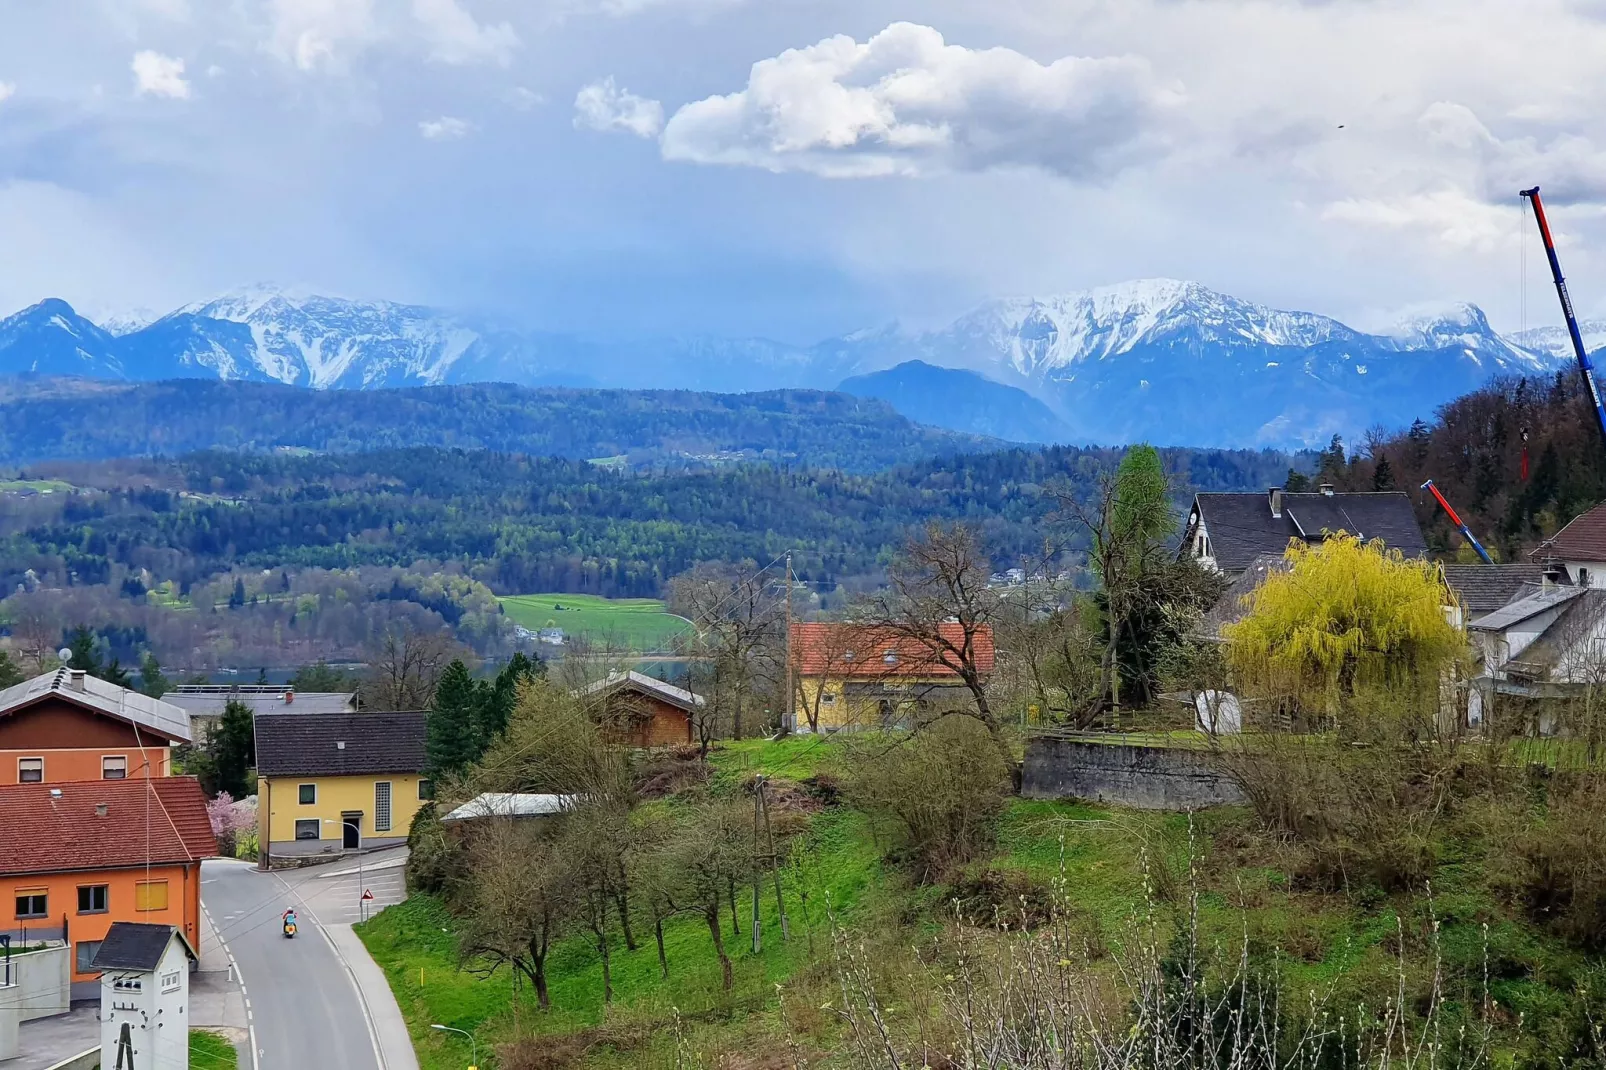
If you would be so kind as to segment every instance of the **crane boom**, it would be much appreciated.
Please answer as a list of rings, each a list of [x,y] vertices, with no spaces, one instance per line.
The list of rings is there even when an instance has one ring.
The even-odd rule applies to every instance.
[[[1606,445],[1606,410],[1596,378],[1594,365],[1586,349],[1562,272],[1540,195],[1539,186],[1521,191],[1521,197],[1531,201],[1581,375],[1591,398],[1604,447]]]
[[[1492,558],[1436,486],[1430,478],[1422,484],[1422,489],[1429,491],[1434,497],[1452,522],[1472,547],[1485,564],[1494,564]]]

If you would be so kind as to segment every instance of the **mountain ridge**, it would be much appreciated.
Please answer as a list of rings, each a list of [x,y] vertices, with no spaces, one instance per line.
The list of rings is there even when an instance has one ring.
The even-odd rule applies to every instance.
[[[1063,427],[1057,442],[1148,441],[1174,445],[1307,447],[1378,424],[1406,423],[1501,374],[1549,374],[1571,357],[1560,329],[1538,327],[1519,340],[1496,333],[1478,307],[1464,303],[1413,318],[1383,333],[1361,332],[1327,315],[1270,308],[1178,279],[1141,279],[1074,293],[987,301],[939,329],[868,328],[802,348],[761,338],[682,337],[613,342],[516,329],[420,305],[342,299],[259,286],[183,306],[139,328],[104,330],[58,299],[47,299],[0,322],[0,374],[28,372],[139,380],[200,377],[358,390],[500,381],[523,385],[745,392],[770,389],[832,389],[845,380],[884,372],[909,362],[970,373],[1031,396]],[[966,391],[951,379],[947,401],[927,391],[907,416],[966,431]],[[1001,438],[1036,441],[1050,424],[1017,398],[987,420],[1013,409],[1023,422]],[[1606,324],[1593,324],[1591,337],[1606,345]]]

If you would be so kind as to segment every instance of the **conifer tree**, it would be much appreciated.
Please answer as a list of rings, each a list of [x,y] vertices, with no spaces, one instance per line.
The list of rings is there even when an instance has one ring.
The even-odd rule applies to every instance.
[[[447,667],[440,678],[427,719],[426,754],[431,778],[450,772],[460,771],[475,759],[478,749],[480,710],[484,702],[485,685],[473,680],[466,665],[459,659],[454,659]]]

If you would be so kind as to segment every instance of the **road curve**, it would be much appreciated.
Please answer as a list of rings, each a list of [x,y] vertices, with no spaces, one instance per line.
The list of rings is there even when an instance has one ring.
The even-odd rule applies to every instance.
[[[277,874],[262,874],[252,867],[224,862],[204,866],[202,895],[211,917],[238,966],[246,988],[256,1041],[258,1070],[381,1070],[366,1012],[350,972],[319,929],[318,921]],[[283,937],[279,919],[285,907],[296,907],[302,924],[294,940]]]

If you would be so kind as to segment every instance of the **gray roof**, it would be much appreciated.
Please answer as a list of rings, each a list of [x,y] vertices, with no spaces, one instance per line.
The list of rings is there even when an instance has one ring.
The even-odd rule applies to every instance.
[[[324,776],[419,773],[425,768],[426,713],[418,712],[348,712],[289,717],[272,716],[255,719],[257,769],[260,776]]]
[[[622,690],[633,690],[650,695],[688,712],[706,705],[703,696],[635,671],[623,673],[614,673],[576,692],[577,696],[588,697],[613,693]]]
[[[1523,592],[1507,604],[1469,624],[1469,628],[1482,631],[1500,631],[1530,619],[1584,594],[1589,588],[1560,585],[1526,586]]]
[[[237,701],[250,707],[255,715],[334,713],[352,711],[355,707],[353,694],[348,692],[296,692],[283,687],[196,685],[184,685],[164,695],[163,700],[185,710],[190,717],[220,717],[228,701]]]
[[[72,671],[62,667],[0,691],[0,716],[4,716],[50,697],[54,697],[145,729],[175,742],[188,742],[192,739],[188,715],[181,709],[171,704],[107,682],[86,674],[76,680]]]
[[[1531,587],[1539,585],[1543,581],[1544,566],[1524,563],[1482,564],[1447,564],[1441,566],[1446,584],[1452,589],[1471,620],[1476,620],[1503,607]]]
[[[1202,493],[1195,495],[1194,508],[1206,525],[1217,566],[1227,572],[1238,572],[1248,567],[1261,553],[1282,554],[1292,537],[1319,543],[1325,534],[1342,530],[1368,541],[1377,539],[1408,557],[1424,556],[1428,550],[1408,496],[1403,491],[1351,493],[1284,493],[1281,517],[1272,515],[1267,493]]]
[[[188,957],[193,960],[198,957],[180,929],[171,925],[117,921],[112,924],[95,955],[92,966],[96,970],[130,970],[153,971],[159,964],[173,938],[177,936]]]
[[[1266,553],[1257,556],[1243,572],[1232,581],[1216,604],[1204,617],[1199,631],[1207,638],[1221,639],[1224,628],[1241,620],[1248,613],[1250,598],[1272,573],[1286,572],[1290,566],[1283,554]]]
[[[1583,638],[1593,633],[1606,609],[1606,589],[1574,588],[1581,595],[1566,600],[1559,615],[1534,642],[1508,661],[1507,671],[1542,678],[1561,663],[1563,657]]]
[[[519,818],[555,815],[571,810],[579,796],[560,794],[486,792],[457,807],[441,818],[442,823],[450,824],[468,820],[500,816]]]

